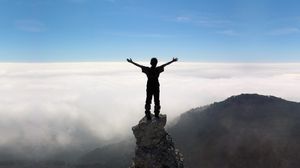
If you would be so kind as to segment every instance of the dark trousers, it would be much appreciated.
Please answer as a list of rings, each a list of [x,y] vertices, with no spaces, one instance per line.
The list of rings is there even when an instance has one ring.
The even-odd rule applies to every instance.
[[[147,91],[147,94],[145,106],[145,111],[146,115],[151,113],[150,112],[151,106],[152,96],[154,96],[154,104],[155,104],[154,108],[154,112],[157,116],[159,114],[161,106],[160,108],[159,91],[160,93],[159,88],[160,87],[156,87],[154,88],[148,87],[146,93]]]

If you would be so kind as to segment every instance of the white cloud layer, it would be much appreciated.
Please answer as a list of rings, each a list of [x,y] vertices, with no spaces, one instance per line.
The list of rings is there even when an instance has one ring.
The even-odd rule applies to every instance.
[[[89,148],[102,142],[113,138],[131,135],[131,126],[135,125],[144,114],[144,108],[146,76],[142,74],[140,69],[124,62],[125,63],[0,63],[0,149],[13,146],[22,149],[33,147],[38,155],[39,148],[49,152],[56,149],[66,148],[73,146]],[[293,101],[300,101],[300,63],[265,64],[247,63],[182,63],[178,62],[166,68],[160,77],[162,113],[168,114],[169,121],[189,109],[222,100],[232,95],[243,93],[256,93],[281,97]]]

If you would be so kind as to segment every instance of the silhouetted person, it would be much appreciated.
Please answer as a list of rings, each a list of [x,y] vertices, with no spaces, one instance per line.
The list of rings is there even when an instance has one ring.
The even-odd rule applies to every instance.
[[[127,59],[128,62],[133,64],[141,68],[142,70],[142,72],[146,74],[148,79],[147,82],[147,87],[146,91],[147,93],[145,105],[145,113],[148,120],[152,120],[151,119],[150,111],[151,107],[152,96],[154,96],[154,105],[155,103],[154,109],[155,117],[159,118],[160,108],[161,108],[160,104],[159,95],[159,86],[160,86],[158,78],[159,78],[160,73],[164,71],[164,67],[178,60],[177,58],[173,58],[172,61],[166,63],[162,65],[157,67],[158,60],[156,58],[152,58],[150,62],[151,66],[152,67],[148,67],[141,65],[140,65],[132,61],[131,57],[130,59]]]

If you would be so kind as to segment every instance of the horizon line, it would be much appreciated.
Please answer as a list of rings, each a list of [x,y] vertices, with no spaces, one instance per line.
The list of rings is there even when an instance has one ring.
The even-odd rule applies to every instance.
[[[228,63],[228,64],[232,63],[237,64],[270,64],[298,64],[300,63],[300,59],[299,61],[192,61],[188,60],[186,61],[182,61],[179,59],[178,63],[212,63],[219,64],[217,63],[224,64]],[[105,60],[101,61],[0,61],[0,64],[49,64],[54,63],[52,64],[59,63],[124,63],[122,62],[126,63],[127,62],[126,59],[123,61],[109,61]],[[134,61],[138,62],[149,63],[149,61],[142,60],[138,60],[138,59]],[[164,59],[165,60],[161,60],[158,62],[164,62],[169,61]]]

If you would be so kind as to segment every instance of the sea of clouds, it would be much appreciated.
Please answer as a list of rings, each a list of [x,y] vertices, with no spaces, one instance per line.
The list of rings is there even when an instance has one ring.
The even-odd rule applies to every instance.
[[[13,148],[18,152],[31,151],[33,155],[39,156],[41,150],[47,154],[59,149],[74,147],[90,149],[104,143],[118,141],[132,135],[131,129],[144,115],[145,87],[147,78],[140,69],[126,62],[86,62],[84,63],[0,63],[0,150]],[[165,68],[165,72],[160,75],[162,113],[167,114],[169,122],[184,112],[190,109],[223,100],[230,96],[245,93],[257,93],[267,95],[272,95],[293,101],[300,102],[300,63],[199,63],[177,62]],[[141,63],[147,65],[150,63]]]

